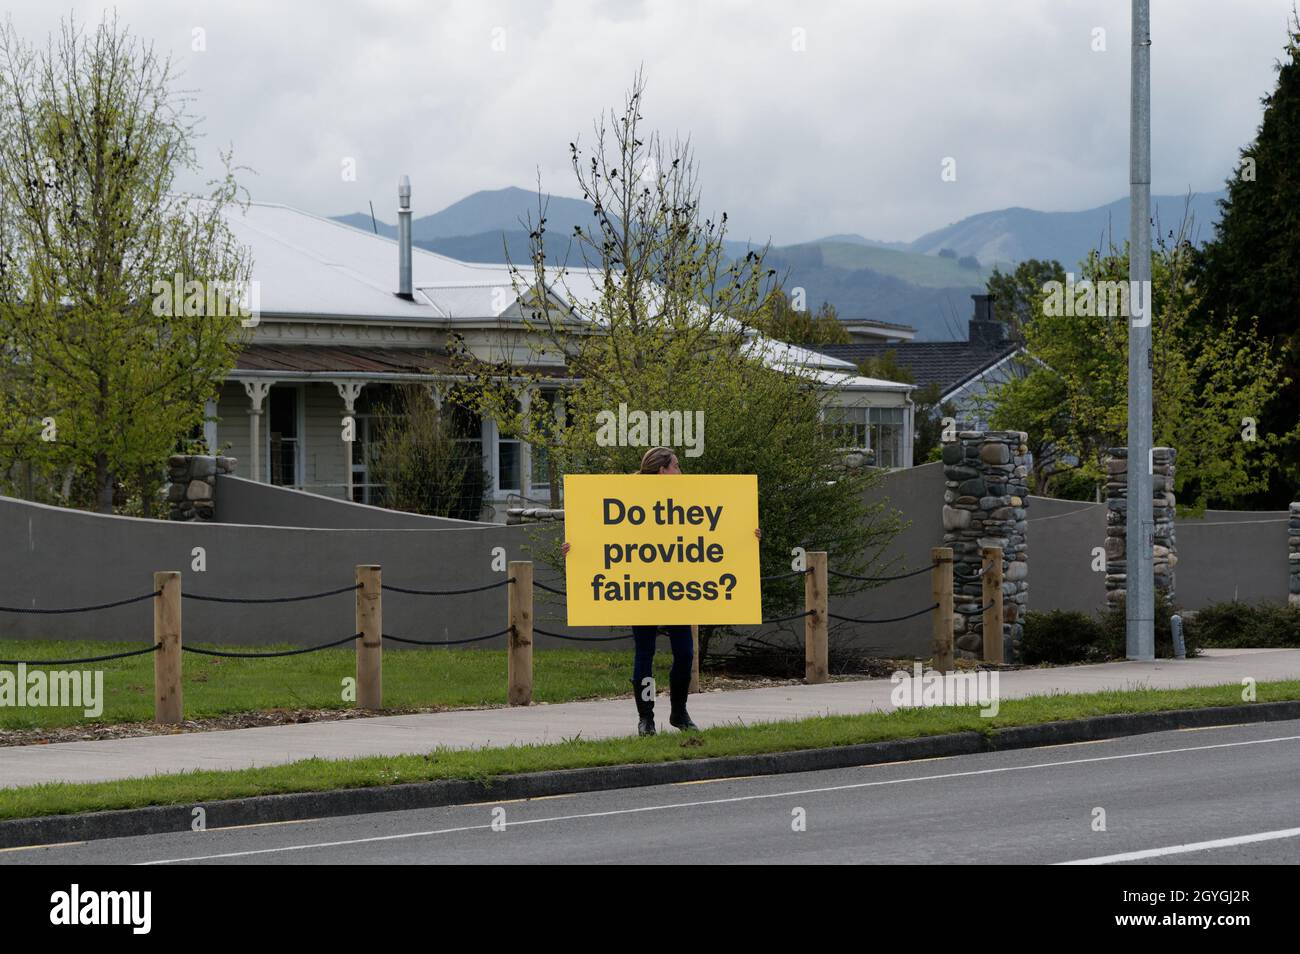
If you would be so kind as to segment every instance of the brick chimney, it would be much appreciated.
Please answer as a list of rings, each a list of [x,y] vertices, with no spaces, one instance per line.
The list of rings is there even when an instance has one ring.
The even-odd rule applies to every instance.
[[[1007,341],[1005,324],[994,317],[993,302],[995,296],[987,294],[975,294],[971,296],[974,304],[973,313],[969,323],[968,341],[974,346],[994,349],[1003,347]]]

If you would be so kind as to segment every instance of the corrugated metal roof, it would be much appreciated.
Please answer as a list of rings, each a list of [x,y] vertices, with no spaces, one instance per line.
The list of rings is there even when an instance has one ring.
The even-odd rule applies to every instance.
[[[250,248],[261,314],[334,317],[393,322],[497,321],[517,303],[513,278],[506,265],[464,263],[417,247],[412,250],[413,302],[397,297],[398,258],[396,241],[284,205],[256,202],[224,213],[236,240]],[[433,353],[399,348],[350,348],[339,346],[257,345],[244,352],[238,370],[329,371],[380,371],[397,361],[415,361],[414,370],[445,370],[445,364],[432,365]],[[817,369],[843,381],[852,379],[856,387],[899,389],[898,384],[853,377],[854,365],[836,357],[755,336],[753,343],[771,366]],[[596,301],[602,288],[603,276],[586,268],[564,267],[551,276],[551,289],[565,301]]]
[[[396,241],[293,208],[277,204],[254,202],[244,208],[232,207],[225,214],[235,238],[251,250],[253,261],[252,279],[258,283],[262,314],[320,315],[386,319],[495,318],[501,311],[492,309],[504,297],[493,289],[504,289],[507,305],[513,302],[513,283],[507,266],[465,263],[416,247],[412,252],[413,285],[429,303],[397,298],[398,254]]]
[[[398,347],[364,347],[340,345],[250,344],[236,358],[235,376],[241,371],[260,372],[290,372],[296,374],[318,374],[326,378],[333,374],[454,374],[463,372],[463,368],[455,368],[447,354],[437,349]],[[564,378],[569,373],[565,367],[552,364],[529,363],[515,366],[518,371],[550,378]]]
[[[450,370],[450,363],[446,355],[433,350],[412,348],[254,344],[246,347],[237,358],[235,370],[315,372],[424,373],[438,373]]]

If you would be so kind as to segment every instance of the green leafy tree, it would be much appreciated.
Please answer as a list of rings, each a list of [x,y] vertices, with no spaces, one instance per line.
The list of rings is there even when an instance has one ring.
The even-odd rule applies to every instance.
[[[4,408],[0,418],[8,472],[17,464],[54,482],[64,500],[111,512],[132,484],[146,511],[162,481],[164,459],[201,425],[205,400],[215,395],[240,346],[242,323],[250,314],[237,300],[247,285],[250,261],[225,224],[224,211],[238,200],[238,188],[226,155],[226,173],[203,199],[175,192],[176,172],[195,168],[194,125],[183,98],[173,91],[172,68],[109,18],[89,34],[70,21],[43,51],[35,51],[18,37],[11,23],[0,29],[0,337],[4,350]]]
[[[1006,324],[1009,338],[1023,341],[1024,329],[1034,316],[1035,310],[1040,302],[1045,284],[1051,281],[1066,282],[1066,273],[1060,262],[1054,261],[1031,259],[1017,264],[1011,273],[1004,272],[996,267],[986,284],[988,293],[993,296],[993,316]]]
[[[839,320],[836,309],[828,302],[824,302],[815,313],[794,307],[790,298],[779,288],[773,288],[755,312],[752,323],[755,328],[771,338],[793,344],[814,347],[821,345],[850,343],[851,339],[847,330]]]
[[[530,358],[563,355],[565,374],[576,382],[564,395],[564,414],[531,401],[521,410],[519,387],[539,387],[545,380],[517,364],[459,360],[467,379],[462,399],[475,402],[505,430],[544,447],[563,473],[630,473],[636,470],[645,446],[618,446],[602,438],[602,423],[623,404],[642,412],[679,410],[704,423],[698,457],[687,445],[676,448],[685,472],[757,474],[759,490],[762,564],[768,573],[788,568],[792,546],[825,549],[835,567],[859,574],[875,563],[898,528],[897,515],[882,505],[867,503],[863,494],[878,478],[874,471],[847,469],[833,428],[822,426],[818,412],[833,396],[796,362],[779,365],[789,353],[784,344],[756,335],[753,325],[772,289],[761,251],[733,261],[723,254],[726,214],[715,220],[703,216],[692,155],[686,142],[667,143],[641,127],[643,80],[638,76],[622,108],[597,122],[592,152],[571,145],[571,160],[578,188],[594,207],[593,224],[576,230],[573,241],[591,270],[579,275],[548,267],[543,251],[545,206],[530,227],[534,244],[531,268],[515,270],[534,340]],[[794,579],[764,587],[764,606],[769,615],[802,601],[802,584]],[[572,302],[573,311],[556,306],[557,299]],[[545,554],[559,567],[558,551]],[[706,651],[710,632],[700,635]]]
[[[990,427],[1000,430],[1020,430],[1026,432],[1033,463],[1029,484],[1035,492],[1046,496],[1073,497],[1077,494],[1063,492],[1065,482],[1074,485],[1069,462],[1061,459],[1062,448],[1071,445],[1073,437],[1067,403],[1069,396],[1066,378],[1030,358],[1020,358],[1026,374],[1011,379],[999,387],[988,413]],[[1090,500],[1095,494],[1089,491],[1084,496]]]
[[[1153,256],[1152,303],[1153,429],[1155,443],[1178,449],[1176,485],[1180,506],[1195,511],[1210,505],[1227,506],[1264,487],[1279,465],[1278,450],[1285,436],[1259,431],[1253,441],[1242,440],[1242,419],[1258,417],[1264,404],[1286,380],[1279,361],[1268,342],[1257,337],[1253,322],[1226,319],[1211,331],[1193,320],[1201,295],[1191,279],[1192,247],[1182,238],[1186,222],[1171,244],[1160,240]],[[1026,378],[994,389],[992,419],[1000,426],[1028,431],[1036,448],[1076,459],[1079,473],[1058,478],[1077,489],[1103,482],[1106,448],[1126,444],[1128,320],[1087,304],[1104,282],[1127,283],[1127,251],[1092,255],[1082,264],[1073,310],[1055,306],[1062,298],[1043,293],[1025,334],[1028,352],[1045,366],[1032,370]]]
[[[1300,439],[1293,428],[1300,417],[1300,281],[1296,276],[1300,257],[1300,178],[1295,174],[1300,147],[1300,23],[1293,10],[1283,59],[1276,64],[1278,78],[1275,90],[1263,98],[1264,112],[1255,140],[1242,149],[1240,163],[1226,184],[1227,197],[1220,202],[1222,213],[1214,239],[1205,246],[1196,278],[1203,293],[1197,308],[1197,322],[1209,332],[1239,319],[1255,319],[1259,336],[1278,351],[1285,379],[1259,410],[1259,428],[1288,438],[1278,447],[1284,465],[1271,473],[1268,482],[1239,497],[1245,503],[1259,507],[1285,508],[1300,488]]]

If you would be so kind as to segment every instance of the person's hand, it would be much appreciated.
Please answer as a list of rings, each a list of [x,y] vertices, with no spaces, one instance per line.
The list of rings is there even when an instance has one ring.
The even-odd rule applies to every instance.
[[[761,528],[755,528],[754,534],[757,540],[761,541],[762,537],[762,533]]]
[[[568,553],[572,545],[567,541],[562,543],[562,555],[567,556]]]

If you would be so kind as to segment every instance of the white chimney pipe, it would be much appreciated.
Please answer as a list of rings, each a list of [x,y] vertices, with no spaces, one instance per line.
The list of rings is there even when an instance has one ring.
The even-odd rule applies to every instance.
[[[413,300],[412,285],[412,256],[411,213],[410,201],[411,191],[409,176],[402,175],[399,181],[398,191],[399,199],[398,220],[399,284],[398,297],[408,300]]]

